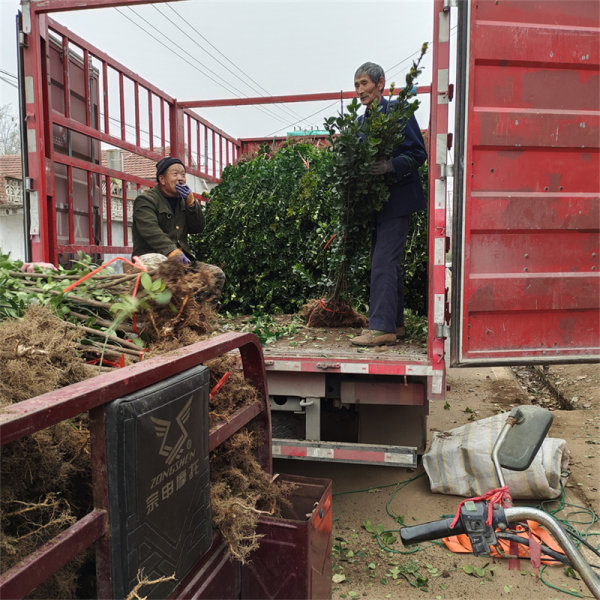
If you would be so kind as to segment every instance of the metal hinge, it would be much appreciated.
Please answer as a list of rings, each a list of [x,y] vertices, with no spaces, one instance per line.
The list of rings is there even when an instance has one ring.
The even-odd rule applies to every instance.
[[[449,177],[453,177],[454,175],[454,166],[455,165],[451,164],[442,163],[441,165],[440,163],[440,180],[445,180]]]
[[[443,7],[443,11],[446,12],[451,8],[457,8],[458,6],[458,0],[444,0]]]
[[[450,328],[448,325],[440,323],[435,323],[436,329],[436,338],[439,339],[445,339],[449,338],[450,334]]]
[[[24,180],[24,188],[26,192],[32,191],[34,189],[33,186],[33,178],[27,177]]]

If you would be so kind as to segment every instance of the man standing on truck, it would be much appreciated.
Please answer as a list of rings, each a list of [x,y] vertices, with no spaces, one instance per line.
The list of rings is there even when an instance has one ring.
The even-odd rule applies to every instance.
[[[201,205],[197,200],[191,190],[186,184],[186,172],[182,160],[169,156],[161,159],[156,165],[156,186],[139,194],[134,202],[132,235],[133,239],[133,256],[137,256],[146,264],[154,266],[157,262],[171,258],[188,265],[196,263],[196,259],[190,251],[187,238],[189,233],[199,233],[204,229],[205,220]],[[202,267],[210,271],[215,281],[214,297],[219,297],[225,281],[225,275],[219,267],[202,263]]]
[[[375,229],[372,240],[369,315],[369,329],[351,340],[352,344],[362,346],[391,345],[404,335],[404,309],[403,258],[411,214],[424,209],[426,202],[418,169],[425,161],[427,157],[425,146],[418,124],[413,114],[406,123],[403,142],[393,153],[391,157],[377,161],[372,168],[372,175],[393,174],[392,181],[389,185],[389,199],[375,217]],[[392,103],[382,96],[385,85],[385,73],[380,65],[367,61],[356,70],[354,81],[356,93],[368,113],[374,102],[378,110],[386,112]]]

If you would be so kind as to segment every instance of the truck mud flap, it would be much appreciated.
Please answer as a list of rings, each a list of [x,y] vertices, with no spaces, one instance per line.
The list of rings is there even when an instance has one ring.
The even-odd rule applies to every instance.
[[[277,438],[272,441],[272,452],[273,458],[280,458],[347,463],[379,465],[412,468],[416,468],[418,459],[417,448],[404,446],[364,444],[318,441],[305,441],[293,439],[285,439]]]
[[[143,591],[150,598],[166,598],[212,545],[212,525],[210,501],[208,421],[209,369],[198,366],[110,403],[106,412],[106,443],[113,594],[113,598],[125,598],[137,582],[138,572],[141,568],[148,579],[169,578],[175,573],[175,578],[149,587]]]

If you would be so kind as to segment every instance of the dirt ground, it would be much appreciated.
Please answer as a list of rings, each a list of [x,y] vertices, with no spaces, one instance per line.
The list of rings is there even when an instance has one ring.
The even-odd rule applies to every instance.
[[[417,552],[407,554],[398,537],[398,516],[408,525],[434,520],[454,514],[461,497],[431,494],[427,477],[421,464],[414,472],[398,468],[279,460],[274,463],[274,471],[332,478],[333,482],[334,549],[333,554],[334,570],[333,599],[365,598],[376,600],[390,598],[481,599],[526,597],[540,599],[567,597],[563,590],[580,597],[592,597],[586,587],[561,567],[546,567],[541,577],[557,589],[549,587],[537,578],[529,562],[522,559],[518,570],[509,570],[507,560],[453,553],[441,544],[422,544]],[[571,410],[555,409],[556,402],[534,386],[523,389],[510,368],[485,368],[449,369],[447,382],[450,386],[444,406],[437,403],[430,407],[429,432],[449,430],[464,424],[470,419],[481,419],[510,409],[515,405],[535,402],[553,410],[554,420],[549,436],[566,440],[570,453],[569,477],[565,489],[566,508],[557,515],[572,522],[581,531],[600,532],[600,527],[587,510],[600,515],[600,365],[551,366],[544,375],[575,409]],[[388,543],[389,552],[382,550],[376,538],[364,526],[374,529],[380,524],[397,539]],[[591,563],[600,564],[600,558],[587,554]],[[590,537],[588,541],[598,545],[599,537]],[[409,481],[403,487],[394,484]],[[546,509],[558,508],[555,503]]]

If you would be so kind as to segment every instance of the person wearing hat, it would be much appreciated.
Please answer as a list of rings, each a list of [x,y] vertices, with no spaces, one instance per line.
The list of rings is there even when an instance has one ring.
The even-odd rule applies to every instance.
[[[195,260],[188,247],[187,236],[191,233],[199,233],[204,229],[205,221],[201,207],[190,188],[186,184],[186,172],[182,160],[169,156],[161,159],[156,166],[157,186],[143,192],[135,199],[133,209],[133,255],[140,257],[147,254],[156,253],[169,257],[177,257],[185,264],[189,264]]]
[[[132,233],[133,241],[132,256],[137,256],[146,266],[153,266],[167,258],[177,259],[186,266],[196,262],[196,258],[192,254],[188,245],[188,234],[200,233],[204,229],[205,219],[201,206],[186,183],[186,172],[183,162],[176,157],[166,156],[156,163],[156,186],[143,192],[134,200]],[[203,264],[212,273],[216,282],[215,297],[219,296],[225,280],[224,272],[218,266]]]

